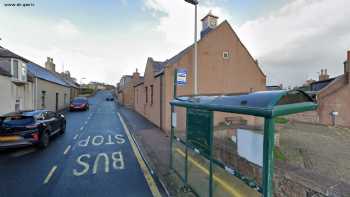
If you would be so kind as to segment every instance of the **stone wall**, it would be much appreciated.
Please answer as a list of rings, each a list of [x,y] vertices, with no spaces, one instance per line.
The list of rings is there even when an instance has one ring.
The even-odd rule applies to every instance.
[[[307,112],[299,113],[286,116],[286,118],[292,121],[303,122],[316,124],[320,124],[320,119],[317,111],[309,111]]]
[[[274,186],[274,197],[350,197],[350,185],[340,181],[333,180],[328,177],[323,176],[304,168],[296,167],[281,161],[275,161],[275,169],[273,182]],[[214,158],[239,171],[243,175],[255,180],[260,185],[262,185],[261,179],[262,177],[262,168],[238,156],[235,144],[230,140],[223,138],[214,138]]]

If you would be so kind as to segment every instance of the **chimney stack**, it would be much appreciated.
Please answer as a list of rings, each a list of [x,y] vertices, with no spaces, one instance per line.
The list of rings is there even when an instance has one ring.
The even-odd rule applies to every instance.
[[[135,86],[137,82],[138,83],[140,80],[140,72],[139,74],[138,69],[135,69],[137,70],[133,73],[132,78],[134,84]]]
[[[321,81],[329,79],[329,76],[327,72],[327,69],[321,69],[321,74],[319,76],[319,81]]]
[[[55,64],[53,62],[53,58],[47,57],[47,61],[45,63],[45,68],[53,72],[57,72],[55,70]]]

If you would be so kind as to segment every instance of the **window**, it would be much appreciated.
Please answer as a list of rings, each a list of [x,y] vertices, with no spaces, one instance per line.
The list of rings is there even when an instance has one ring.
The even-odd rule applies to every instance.
[[[49,120],[56,117],[57,116],[55,112],[54,112],[48,111],[50,112],[46,112],[46,114],[45,119],[48,120]]]
[[[146,97],[146,103],[148,103],[148,87],[145,87]]]
[[[13,78],[18,79],[18,66],[19,68],[18,64],[19,64],[18,60],[13,60],[12,63],[12,74]]]
[[[46,108],[45,101],[46,91],[42,91],[41,98],[41,105],[42,109],[45,109]]]
[[[229,59],[230,57],[229,51],[224,51],[223,54],[223,59]]]
[[[27,68],[25,63],[17,59],[11,59],[11,71],[12,77],[14,80],[21,81],[27,81]]]
[[[153,87],[155,86],[152,85],[150,86],[151,90],[151,106],[153,103]]]

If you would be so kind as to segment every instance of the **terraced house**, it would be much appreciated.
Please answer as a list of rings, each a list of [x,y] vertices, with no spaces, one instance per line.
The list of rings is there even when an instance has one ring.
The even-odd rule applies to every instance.
[[[34,85],[34,80],[32,76],[28,74],[27,64],[29,61],[24,58],[19,56],[4,48],[0,46],[0,109],[0,115],[6,113],[13,111],[32,109],[34,108],[34,97],[33,93]]]
[[[349,110],[350,84],[350,51],[348,51],[344,65],[344,71],[341,75],[334,77],[330,78],[327,72],[327,69],[321,70],[318,81],[314,81],[309,84],[306,89],[310,95],[314,97],[319,105],[317,111],[308,112],[296,114],[289,117],[290,119],[299,121],[304,122],[308,122],[326,125],[331,126],[337,126],[346,127],[350,128],[350,114]]]
[[[266,77],[260,68],[257,62],[251,55],[240,40],[229,23],[225,21],[217,25],[218,17],[210,13],[202,19],[202,25],[201,38],[198,42],[198,91],[200,95],[217,94],[223,94],[240,93],[265,90],[266,82]],[[194,46],[192,45],[187,47],[179,53],[164,61],[157,61],[150,57],[147,61],[143,79],[134,86],[134,109],[166,132],[170,131],[170,107],[169,103],[173,96],[173,80],[175,69],[179,68],[186,69],[188,78],[186,85],[178,87],[177,91],[178,95],[189,95],[193,94],[193,62]],[[177,121],[184,126],[184,116],[179,115]],[[227,115],[223,114],[222,117],[218,117],[216,123]]]
[[[7,49],[0,47],[0,90],[1,88],[0,97],[0,115],[10,112],[22,110],[41,109],[46,109],[54,111],[62,110],[68,106],[72,98],[71,93],[77,94],[77,84],[67,79],[65,79],[58,74],[55,69],[55,65],[52,58],[49,58],[45,64],[46,68],[43,67],[23,57],[18,55]]]

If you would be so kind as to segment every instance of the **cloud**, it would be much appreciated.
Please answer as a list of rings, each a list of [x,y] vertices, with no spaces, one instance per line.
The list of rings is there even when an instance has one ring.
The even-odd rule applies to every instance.
[[[61,19],[61,20],[57,22],[58,23],[54,25],[53,30],[60,36],[62,36],[66,38],[69,37],[74,37],[78,35],[79,33],[78,27],[75,25],[70,21],[66,19]]]
[[[181,0],[144,0],[143,13],[137,13],[148,17],[146,19],[125,25],[122,29],[116,30],[112,28],[119,21],[111,20],[110,27],[96,28],[84,26],[67,18],[56,18],[52,17],[40,18],[20,12],[14,12],[8,9],[0,8],[1,39],[0,44],[42,65],[46,60],[47,56],[53,57],[59,71],[61,71],[63,64],[78,80],[85,77],[91,80],[116,84],[122,75],[131,74],[137,67],[142,72],[146,63],[147,57],[151,56],[158,60],[164,60],[171,57],[193,42],[194,7]],[[350,6],[350,0],[289,0],[284,6],[279,9],[237,26],[230,10],[217,4],[226,0],[201,0],[198,12],[199,19],[212,10],[214,14],[220,17],[219,21],[227,19],[231,24],[254,57],[258,59],[263,70],[267,74],[269,83],[291,85],[302,84],[306,79],[311,77],[315,78],[318,71],[322,68],[328,68],[331,75],[342,74],[342,64],[345,57],[345,51],[349,49],[350,37],[350,12],[345,9]],[[198,31],[202,25],[198,23]],[[11,23],[7,19],[11,17]]]
[[[209,10],[213,10],[213,13],[219,16],[221,20],[227,19],[237,32],[242,41],[247,47],[254,57],[258,59],[262,68],[267,75],[269,84],[300,85],[309,78],[317,78],[317,72],[322,68],[327,68],[332,76],[342,74],[342,64],[347,49],[349,49],[350,37],[350,24],[348,21],[350,17],[350,12],[344,8],[350,7],[350,1],[346,0],[290,0],[282,7],[274,11],[250,21],[245,22],[239,26],[236,25],[229,10],[215,3],[219,1],[208,0],[200,2],[198,16],[204,16]],[[193,6],[181,1],[155,0],[145,0],[145,4],[147,9],[151,10],[159,22],[155,29],[165,37],[165,41],[170,45],[172,49],[170,54],[174,54],[189,44],[193,42]],[[200,23],[197,28],[200,30]]]
[[[43,66],[48,56],[53,58],[58,72],[62,71],[63,65],[65,70],[70,70],[72,76],[79,80],[84,77],[89,81],[97,81],[110,83],[115,85],[119,80],[122,75],[131,73],[138,67],[141,71],[144,67],[148,56],[155,54],[162,54],[162,50],[168,50],[168,46],[165,45],[159,33],[152,30],[146,22],[140,22],[136,24],[130,24],[121,31],[117,31],[109,30],[107,26],[103,32],[99,31],[92,32],[81,26],[76,25],[70,20],[66,18],[38,18],[34,16],[5,11],[0,13],[0,24],[4,24],[1,30],[1,45]],[[10,16],[15,23],[10,22],[6,19]]]
[[[183,49],[186,45],[193,43],[194,25],[194,6],[183,1],[155,0],[145,0],[145,5],[147,9],[154,12],[154,16],[159,20],[158,24],[154,29],[159,32],[165,36],[165,41],[170,44],[175,48],[179,50]],[[207,14],[211,10],[216,15],[220,16],[220,18],[225,19],[230,18],[230,16],[226,10],[214,4],[213,1],[207,1],[201,1],[201,3],[198,7],[198,36],[201,29],[201,24],[199,20]]]
[[[345,54],[350,45],[350,24],[348,21],[350,17],[350,12],[344,8],[350,7],[350,1],[346,0],[295,0],[288,3],[280,9],[267,16],[261,17],[245,23],[238,28],[238,34],[251,52],[258,58],[263,68],[263,70],[267,72],[270,83],[283,83],[286,85],[301,85],[306,79],[311,77],[316,78],[317,72],[322,68],[327,68],[332,75],[342,74],[342,63],[345,59]]]

